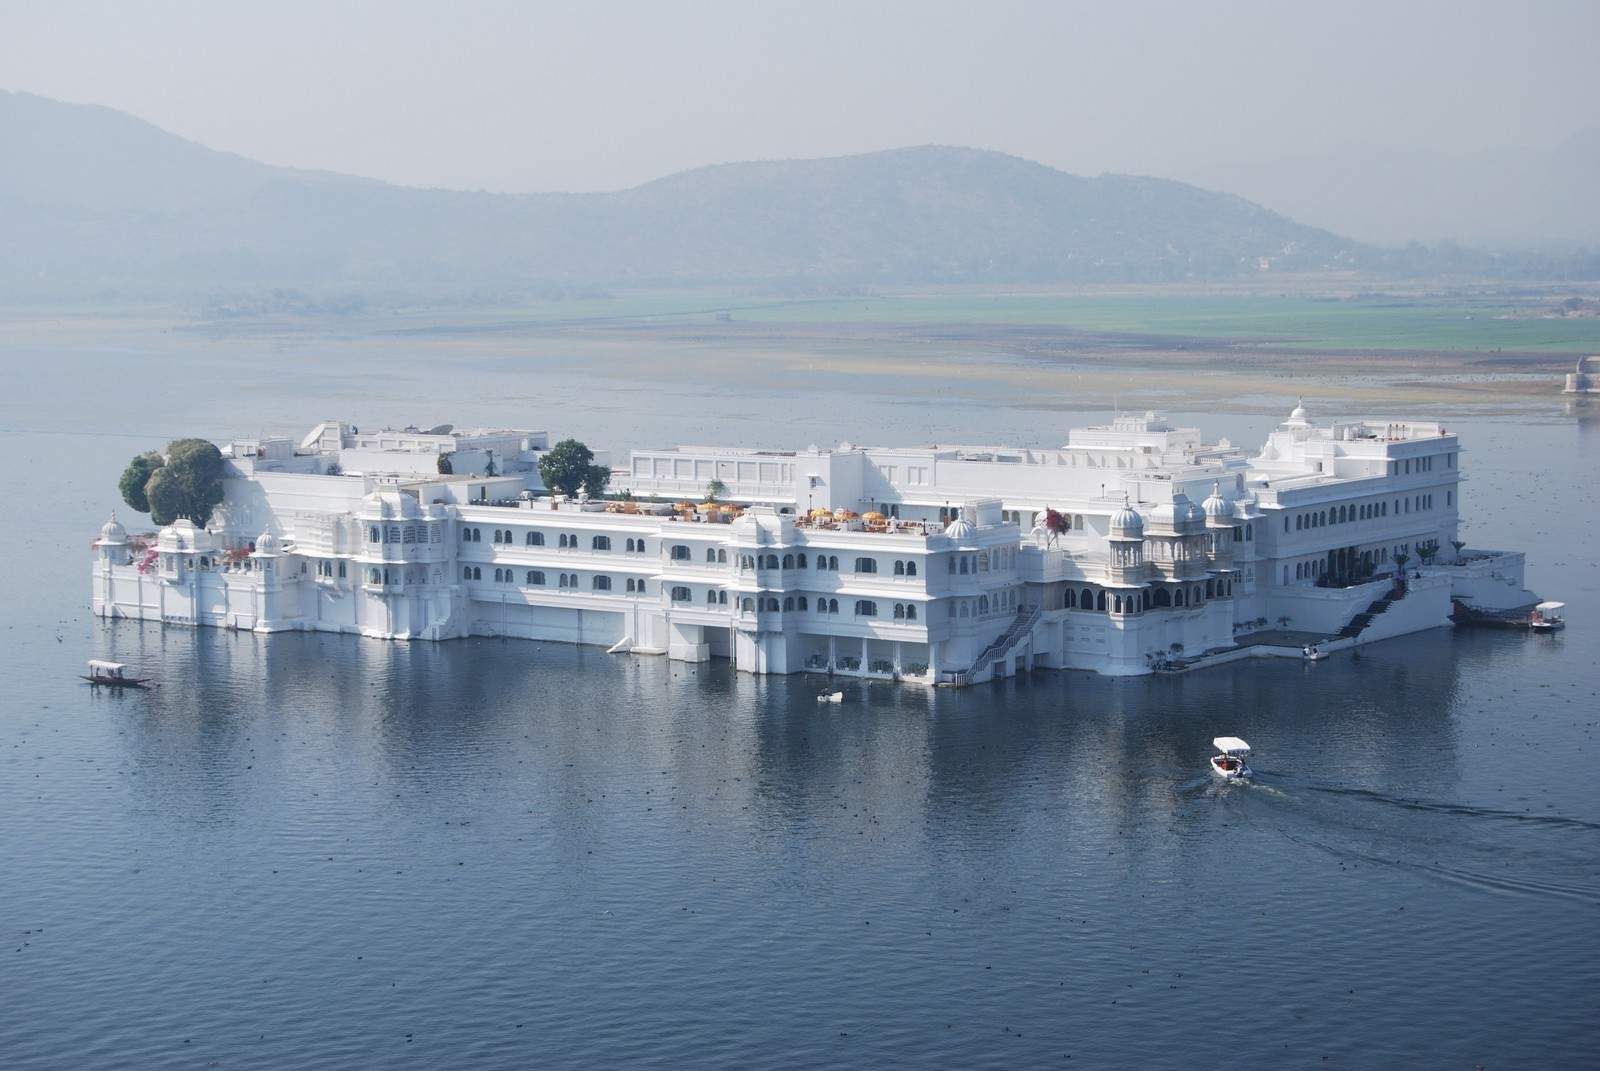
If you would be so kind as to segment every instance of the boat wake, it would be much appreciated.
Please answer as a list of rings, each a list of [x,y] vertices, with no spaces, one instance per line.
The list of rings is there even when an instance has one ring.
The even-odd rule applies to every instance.
[[[1536,814],[1414,798],[1393,796],[1365,789],[1308,784],[1307,788],[1320,793],[1361,799],[1414,811],[1465,816],[1593,832],[1600,831],[1600,823],[1561,815]]]
[[[1524,876],[1511,876],[1487,873],[1462,867],[1383,856],[1338,846],[1281,830],[1281,834],[1293,843],[1320,850],[1337,858],[1416,872],[1457,885],[1486,892],[1560,899],[1600,906],[1600,885],[1545,880]]]

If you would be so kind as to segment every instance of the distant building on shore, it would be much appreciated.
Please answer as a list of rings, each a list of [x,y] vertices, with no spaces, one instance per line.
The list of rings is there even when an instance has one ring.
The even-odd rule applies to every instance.
[[[1600,356],[1588,356],[1579,359],[1575,371],[1566,376],[1564,394],[1600,394],[1600,375],[1591,370],[1600,362]]]

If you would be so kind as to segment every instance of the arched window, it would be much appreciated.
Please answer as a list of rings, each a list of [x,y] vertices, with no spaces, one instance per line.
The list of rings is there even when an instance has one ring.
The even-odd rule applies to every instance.
[[[978,604],[978,612],[980,616],[988,613],[990,608],[989,600],[987,595],[981,595]]]
[[[599,591],[610,591],[612,588],[612,577],[605,575],[597,575],[592,578],[592,590]]]
[[[897,576],[901,576],[905,575],[905,562],[897,559],[894,563],[893,573]]]
[[[797,609],[801,611],[806,611],[808,608],[808,601],[806,596],[802,595],[797,597]]]
[[[608,552],[612,549],[610,537],[606,535],[596,535],[592,537],[591,546],[593,551],[602,552]]]
[[[893,617],[897,620],[903,620],[905,616],[905,606],[901,603],[895,603],[893,609]]]
[[[786,596],[783,601],[783,607],[784,611],[791,611],[795,609],[794,600],[793,596]]]
[[[473,569],[473,581],[480,581],[482,576],[481,567],[474,566]]]
[[[636,541],[632,538],[627,538],[625,545],[625,553],[633,553],[636,548]]]
[[[856,616],[872,617],[877,615],[877,608],[875,602],[871,600],[857,600],[855,604],[855,612]]]
[[[967,556],[961,556],[959,563],[959,573],[966,576],[969,572],[969,566]]]
[[[917,608],[915,604],[908,604],[906,608],[906,619],[909,621],[913,621],[917,619]]]
[[[782,561],[782,569],[789,570],[794,567],[794,559],[792,554],[784,554]]]
[[[503,582],[503,569],[495,569],[493,578],[495,582]]]
[[[779,569],[779,557],[775,554],[770,554],[765,557],[764,569]]]
[[[719,605],[728,605],[728,596],[726,591],[719,591],[718,593],[717,600]]]
[[[545,542],[544,532],[540,531],[530,531],[525,534],[525,545],[530,546],[543,546]]]
[[[967,600],[961,600],[959,606],[959,616],[965,618],[969,616],[969,606]]]
[[[706,562],[710,564],[714,564],[716,560],[716,552],[715,548],[707,547],[705,557]]]
[[[977,572],[986,572],[990,571],[991,565],[991,559],[988,551],[980,551],[977,557]]]
[[[690,601],[692,597],[689,587],[679,585],[672,588],[670,594],[671,601],[676,602],[686,602]]]
[[[380,530],[376,525],[369,528],[369,542],[378,544],[381,540],[381,534]],[[465,531],[464,536],[465,539]]]
[[[839,611],[838,599],[828,599],[828,612],[831,614],[837,614]]]
[[[776,597],[770,597],[765,600],[765,609],[770,612],[777,612],[779,609],[779,603]]]
[[[837,571],[839,568],[837,556],[833,555],[829,555],[828,560],[828,569],[831,571]]]
[[[563,589],[568,587],[569,574],[563,573],[559,575],[559,581],[558,586]]]
[[[690,549],[687,545],[679,544],[675,544],[671,547],[670,554],[671,560],[678,561],[686,561],[690,560]]]
[[[463,566],[463,580],[470,581],[472,578],[472,566]]]
[[[807,556],[804,552],[797,554],[797,567],[802,569],[807,567]]]
[[[718,549],[716,556],[717,564],[726,564],[728,561],[727,553],[725,549]]]
[[[1303,529],[1303,522],[1304,518],[1300,515],[1295,515],[1295,529],[1298,531]]]
[[[1076,608],[1077,602],[1076,593],[1076,589],[1067,588],[1064,592],[1064,606],[1067,608]]]
[[[743,612],[749,613],[754,611],[754,603],[753,599],[747,597],[742,599],[740,608],[742,613]]]
[[[501,531],[497,529],[493,531],[493,543],[498,544],[502,542],[501,537]]]
[[[875,559],[868,557],[859,557],[855,559],[855,572],[859,574],[875,574],[877,571],[877,564]]]
[[[534,570],[526,571],[525,580],[526,586],[543,586],[545,583],[545,576],[542,571]]]
[[[707,590],[706,595],[706,601],[708,605],[716,606],[717,600],[717,592],[713,590]]]
[[[1186,605],[1186,594],[1184,590],[1180,588],[1175,595],[1175,605],[1180,607]]]
[[[1096,604],[1096,609],[1100,611],[1106,611],[1106,595],[1104,591],[1099,591]]]
[[[1092,589],[1086,587],[1082,590],[1080,607],[1087,610],[1093,608],[1094,600],[1094,594]]]
[[[906,576],[914,576],[918,575],[918,570],[916,561],[914,560],[906,562]]]

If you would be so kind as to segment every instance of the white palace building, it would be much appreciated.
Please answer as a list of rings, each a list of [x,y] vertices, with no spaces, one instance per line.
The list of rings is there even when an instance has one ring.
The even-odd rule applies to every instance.
[[[368,435],[335,421],[317,426],[301,441],[267,438],[225,444],[225,498],[205,529],[181,519],[142,543],[112,519],[95,544],[92,604],[97,615],[256,630],[320,630],[415,641],[498,635],[593,645],[690,661],[725,658],[749,673],[812,672],[962,685],[1040,667],[1129,675],[1271,654],[1298,655],[1307,642],[1335,649],[1450,624],[1453,602],[1484,611],[1531,605],[1521,554],[1457,546],[1461,480],[1459,439],[1437,423],[1359,420],[1317,425],[1298,406],[1254,454],[1147,413],[1069,432],[1064,446],[1046,449],[995,446],[859,447],[791,451],[695,447],[635,451],[614,471],[608,500],[547,495],[537,469],[549,437],[530,431],[387,431]],[[713,480],[721,484],[720,503],[701,502]],[[454,473],[441,476],[437,459],[448,452]]]

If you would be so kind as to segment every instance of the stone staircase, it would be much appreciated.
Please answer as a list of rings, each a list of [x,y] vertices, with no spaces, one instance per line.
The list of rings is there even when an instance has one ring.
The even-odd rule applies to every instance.
[[[1389,606],[1405,596],[1406,588],[1402,585],[1397,585],[1382,597],[1371,603],[1367,609],[1354,616],[1337,634],[1338,638],[1356,638],[1372,621],[1377,616],[1387,610]]]
[[[1024,636],[1028,635],[1041,616],[1041,609],[1037,606],[1027,606],[1020,609],[1016,618],[1003,634],[986,647],[977,657],[967,671],[956,675],[956,683],[965,683],[973,678],[982,667],[1006,656]]]

